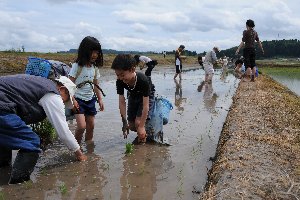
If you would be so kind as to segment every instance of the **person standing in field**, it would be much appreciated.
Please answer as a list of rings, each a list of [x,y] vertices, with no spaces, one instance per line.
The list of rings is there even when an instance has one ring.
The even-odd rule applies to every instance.
[[[222,60],[222,68],[223,72],[224,70],[227,71],[228,63],[228,59],[225,55]]]
[[[255,60],[256,53],[255,52],[255,41],[257,41],[261,49],[263,54],[264,54],[264,49],[263,49],[261,41],[259,39],[258,34],[254,29],[255,25],[253,20],[250,19],[246,21],[246,30],[243,31],[243,35],[242,40],[237,50],[236,49],[236,54],[237,56],[239,52],[242,47],[245,46],[243,50],[244,63],[246,68],[246,74],[249,75],[251,74],[251,81],[254,82],[255,80],[256,67]]]
[[[185,47],[184,45],[180,45],[178,49],[175,52],[175,59],[176,73],[174,77],[175,80],[176,78],[179,74],[179,78],[181,79],[182,65],[182,60],[184,57],[185,56],[181,56],[182,52],[184,51]]]
[[[80,144],[82,140],[83,134],[86,130],[85,137],[85,141],[90,143],[93,139],[95,120],[95,116],[97,113],[96,107],[95,105],[97,100],[101,112],[104,110],[104,104],[102,100],[101,93],[99,85],[100,76],[99,67],[103,65],[103,56],[101,46],[99,42],[96,38],[90,36],[86,36],[81,42],[79,46],[77,58],[70,71],[69,74],[70,79],[77,85],[77,90],[74,96],[75,96],[74,102],[77,109],[77,113],[75,114],[77,125],[75,132],[75,136],[79,144]]]
[[[205,74],[205,82],[211,82],[214,74],[214,69],[213,64],[214,66],[215,62],[216,64],[218,59],[217,58],[216,53],[219,52],[219,48],[218,47],[214,47],[213,50],[210,51],[206,53],[205,58],[203,63]]]

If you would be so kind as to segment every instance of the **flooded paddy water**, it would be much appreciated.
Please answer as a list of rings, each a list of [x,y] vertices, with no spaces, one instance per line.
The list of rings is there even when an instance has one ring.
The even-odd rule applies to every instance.
[[[299,88],[300,82],[300,68],[284,67],[286,68],[264,68],[261,70],[270,76],[276,81],[282,84],[288,88],[299,96],[300,96],[300,86]]]
[[[128,139],[123,139],[121,128],[121,120],[118,107],[118,98],[115,88],[115,76],[110,75],[104,78],[101,85],[107,95],[104,99],[105,111],[97,113],[93,144],[83,144],[83,149],[88,157],[88,162],[76,162],[72,154],[63,145],[58,142],[49,148],[46,152],[42,153],[34,172],[31,177],[33,181],[18,185],[8,186],[4,175],[6,171],[1,169],[0,195],[7,199],[146,199],[198,199],[198,193],[206,185],[207,173],[211,166],[210,158],[214,156],[220,133],[239,81],[231,74],[225,75],[217,70],[211,85],[205,85],[201,89],[199,85],[204,78],[204,70],[188,70],[183,73],[181,82],[173,80],[174,70],[164,69],[153,72],[152,79],[156,87],[156,94],[165,97],[171,101],[174,108],[171,112],[169,123],[164,126],[164,133],[172,145],[168,146],[152,145],[135,145],[132,155],[125,155],[125,144],[134,140],[136,133],[130,132]],[[73,130],[75,125],[70,124]]]
[[[287,75],[281,74],[283,75],[276,75],[270,74],[271,77],[276,81],[282,84],[287,87],[292,91],[298,95],[299,97],[300,95],[300,87],[299,89],[300,81],[300,76],[297,78],[293,78]]]

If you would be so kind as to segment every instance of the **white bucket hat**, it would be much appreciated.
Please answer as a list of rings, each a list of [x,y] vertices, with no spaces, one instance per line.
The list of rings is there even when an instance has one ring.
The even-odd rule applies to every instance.
[[[72,97],[73,97],[75,93],[77,88],[76,87],[76,86],[70,79],[65,76],[60,76],[59,78],[55,79],[57,81],[61,83],[66,87],[69,92],[69,97],[70,95],[69,101],[65,102],[65,106],[70,109],[71,109],[75,106],[73,104]]]

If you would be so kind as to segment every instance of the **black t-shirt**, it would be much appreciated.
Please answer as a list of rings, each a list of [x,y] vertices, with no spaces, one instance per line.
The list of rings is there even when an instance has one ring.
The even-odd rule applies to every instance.
[[[242,41],[245,42],[245,48],[254,48],[255,46],[255,39],[258,43],[259,39],[258,35],[256,31],[252,29],[249,30],[244,30],[243,35]]]
[[[117,79],[116,83],[117,93],[117,94],[122,95],[124,95],[124,89],[128,90],[129,91],[131,96],[139,96],[148,97],[150,94],[150,87],[148,77],[142,73],[138,72],[136,72],[137,80],[136,85],[134,89],[131,88],[125,83],[121,80]]]

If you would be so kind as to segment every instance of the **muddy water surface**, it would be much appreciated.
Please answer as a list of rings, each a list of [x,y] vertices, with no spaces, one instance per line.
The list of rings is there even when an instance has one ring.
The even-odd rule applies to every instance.
[[[204,76],[204,70],[189,70],[183,73],[183,78],[181,82],[173,80],[174,71],[166,69],[160,72],[155,71],[152,76],[153,82],[156,86],[156,93],[169,99],[173,104],[174,108],[171,112],[169,123],[164,126],[164,132],[172,146],[147,145],[136,145],[133,154],[125,155],[125,144],[134,140],[136,134],[132,132],[125,141],[122,136],[120,115],[118,108],[118,98],[116,94],[114,77],[106,78],[101,85],[107,95],[104,99],[105,105],[105,112],[98,113],[96,117],[96,125],[93,144],[83,144],[83,148],[89,159],[85,162],[76,162],[73,156],[63,145],[58,142],[42,154],[32,176],[32,181],[19,185],[8,186],[4,175],[8,172],[1,169],[1,179],[0,194],[6,199],[140,199],[198,199],[197,192],[202,190],[207,178],[207,172],[211,165],[209,158],[214,156],[216,147],[221,130],[231,103],[231,99],[236,89],[238,82],[232,75],[222,75],[220,71],[216,71],[212,84],[200,86]],[[72,129],[76,125],[71,125]]]
[[[300,81],[300,77],[297,78],[283,75],[271,75],[273,74],[269,75],[275,80],[278,82],[279,82],[287,87],[292,91],[295,92],[299,97],[300,95],[300,87],[299,89]]]

